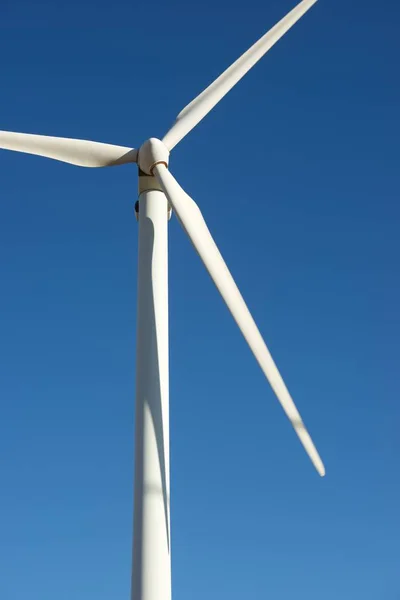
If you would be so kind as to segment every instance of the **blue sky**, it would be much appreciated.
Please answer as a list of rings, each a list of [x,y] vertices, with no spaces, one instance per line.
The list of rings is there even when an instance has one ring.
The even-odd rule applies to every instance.
[[[398,29],[400,6],[393,0],[321,1],[173,152],[170,169],[199,204],[304,417],[325,462],[328,474],[322,481],[313,470],[263,376],[201,264],[174,218],[170,224],[171,446],[173,600],[227,599],[396,600],[400,598],[399,360],[400,224]],[[0,597],[5,600],[103,600],[129,598],[132,497],[137,228],[133,208],[137,193],[135,167],[87,170],[31,156],[0,152],[0,472]],[[179,110],[295,4],[288,0],[190,3],[179,0],[138,4],[122,1],[38,2],[3,0],[0,10],[0,129],[69,136],[137,146],[152,135],[162,137]]]

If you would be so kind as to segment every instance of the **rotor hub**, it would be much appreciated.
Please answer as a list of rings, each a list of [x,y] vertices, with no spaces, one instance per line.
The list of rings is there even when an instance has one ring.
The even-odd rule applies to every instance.
[[[142,144],[139,150],[138,157],[138,164],[141,170],[148,175],[152,175],[153,168],[158,164],[163,164],[168,168],[169,160],[169,151],[163,142],[156,138],[150,138]]]

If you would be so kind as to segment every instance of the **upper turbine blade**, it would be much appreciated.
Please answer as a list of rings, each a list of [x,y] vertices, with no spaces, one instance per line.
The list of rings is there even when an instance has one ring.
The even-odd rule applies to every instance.
[[[153,173],[161,186],[184,229],[193,244],[246,340],[269,382],[313,464],[322,477],[325,473],[325,468],[296,407],[265,343],[222,256],[217,247],[206,224],[198,206],[182,189],[164,164],[157,164],[153,169]]]
[[[230,90],[299,19],[314,5],[317,0],[303,0],[258,41],[238,59],[199,95],[180,112],[171,128],[162,140],[169,150],[178,144],[212,109]]]
[[[12,150],[37,155],[80,166],[87,167],[101,167],[118,165],[133,162],[137,162],[137,150],[127,147],[91,141],[12,132],[4,131],[0,131],[0,149]]]

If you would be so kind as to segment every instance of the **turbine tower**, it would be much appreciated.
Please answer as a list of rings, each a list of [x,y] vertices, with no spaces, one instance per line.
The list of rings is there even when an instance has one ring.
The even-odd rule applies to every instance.
[[[213,239],[197,204],[180,186],[168,169],[170,152],[293,25],[315,4],[316,0],[303,0],[179,113],[174,123],[162,140],[150,138],[138,149],[89,141],[0,131],[0,148],[34,154],[85,167],[101,167],[137,163],[139,170],[139,188],[138,215],[139,223],[136,390],[134,512],[134,529],[131,600],[171,600],[171,564],[169,456],[168,278],[168,221],[172,209],[200,257],[270,384],[314,466],[322,477],[325,473],[324,466],[290,394],[227,266]]]

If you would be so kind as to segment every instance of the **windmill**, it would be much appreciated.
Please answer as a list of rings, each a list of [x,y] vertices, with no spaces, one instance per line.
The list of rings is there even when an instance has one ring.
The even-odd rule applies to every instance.
[[[293,25],[315,4],[316,0],[303,0],[179,113],[174,123],[162,140],[151,138],[144,142],[138,149],[82,140],[0,131],[0,148],[38,155],[84,167],[104,167],[136,162],[139,169],[139,199],[137,207],[139,226],[136,392],[134,524],[132,579],[132,600],[171,600],[171,586],[169,484],[168,284],[168,221],[172,209],[200,257],[270,384],[314,466],[322,477],[325,473],[324,466],[290,394],[206,224],[198,205],[185,192],[168,169],[170,152]]]

